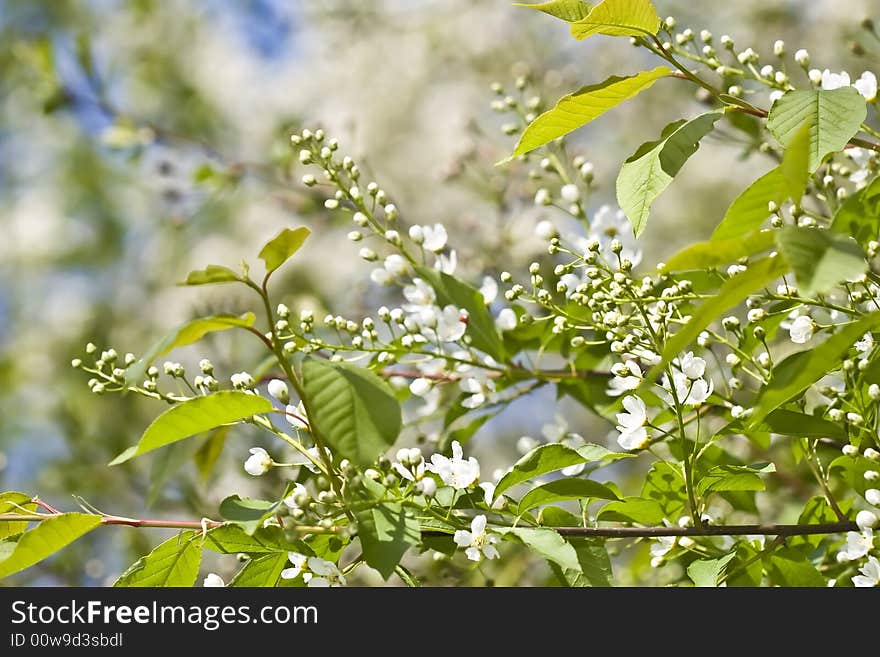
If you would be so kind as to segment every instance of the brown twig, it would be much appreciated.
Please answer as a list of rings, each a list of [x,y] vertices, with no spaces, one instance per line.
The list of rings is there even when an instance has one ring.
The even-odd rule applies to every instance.
[[[663,526],[653,527],[558,527],[552,528],[561,535],[573,537],[630,538],[644,538],[678,536],[700,537],[721,536],[765,535],[783,537],[842,533],[859,530],[857,523],[850,521],[841,522],[792,525],[771,524],[767,525],[707,525],[696,527]],[[226,525],[226,522],[204,519],[200,521],[186,520],[139,519],[105,515],[101,517],[101,524],[137,527],[192,529],[212,529]],[[16,521],[39,522],[61,515],[60,513],[38,514],[1,513],[0,521]],[[302,533],[335,533],[342,528],[336,527],[327,528],[301,525],[289,527]],[[422,536],[438,536],[449,535],[446,531],[427,529],[422,531]]]

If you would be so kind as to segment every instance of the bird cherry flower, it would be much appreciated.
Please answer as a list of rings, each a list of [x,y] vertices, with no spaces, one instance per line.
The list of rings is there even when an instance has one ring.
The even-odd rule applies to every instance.
[[[435,331],[438,340],[445,343],[456,342],[464,336],[467,327],[462,310],[453,305],[446,305],[436,317],[436,326]]]
[[[850,86],[851,82],[851,78],[847,72],[835,73],[826,68],[821,74],[821,88],[824,90],[835,90],[844,87]]]
[[[866,332],[859,341],[856,342],[854,346],[857,352],[864,356],[866,356],[870,352],[874,345],[874,340],[872,335],[870,332]]]
[[[499,289],[497,281],[492,276],[484,276],[481,286],[479,290],[486,305],[491,305],[497,297]]]
[[[708,400],[714,390],[714,384],[711,380],[707,380],[702,378],[694,379],[689,379],[684,373],[675,371],[673,373],[673,380],[675,391],[675,395],[679,403],[683,405],[694,406],[699,406]],[[664,374],[662,381],[663,388],[667,390],[671,390],[671,388],[668,376]],[[670,394],[664,392],[663,396],[668,403],[672,404],[674,400]]]
[[[675,363],[683,374],[690,380],[700,379],[705,374],[706,362],[702,357],[694,356],[693,352],[687,352],[684,356],[679,359]]]
[[[403,289],[403,295],[409,303],[403,306],[403,310],[409,313],[417,313],[423,308],[433,306],[436,300],[436,294],[433,288],[421,278],[414,278],[411,285],[406,285]]]
[[[813,335],[814,329],[814,324],[812,319],[808,316],[799,316],[792,321],[789,330],[791,341],[797,344],[804,344],[810,341]]]
[[[865,71],[858,80],[855,81],[852,86],[856,88],[863,97],[869,102],[876,100],[878,91],[878,83],[875,74],[869,71]]]
[[[875,556],[870,556],[867,561],[860,569],[860,575],[852,576],[852,582],[854,586],[859,588],[880,586],[880,562]]]
[[[289,424],[300,430],[309,431],[310,427],[308,421],[308,417],[303,402],[299,401],[297,405],[287,405],[285,416]]]
[[[610,396],[619,396],[625,392],[636,389],[641,383],[643,374],[637,363],[633,361],[628,361],[624,363],[617,363],[611,367],[611,371],[614,377],[610,379],[606,393]]]
[[[336,564],[330,561],[311,556],[308,561],[308,568],[312,571],[303,573],[303,579],[309,588],[343,587],[347,585],[346,579]]]
[[[577,185],[569,183],[563,186],[560,190],[560,197],[565,201],[569,203],[577,203],[580,199],[580,191]]]
[[[499,496],[496,500],[495,495],[496,484],[492,482],[482,482],[477,485],[483,490],[484,498],[484,502],[488,508],[499,509],[503,508],[505,502],[503,496]]]
[[[401,448],[396,455],[396,461],[392,463],[392,467],[404,480],[415,483],[423,478],[426,473],[426,467],[423,455],[418,448]]]
[[[267,390],[270,395],[282,404],[288,404],[289,400],[289,392],[287,384],[283,380],[277,379],[272,379],[267,386]]]
[[[651,561],[651,566],[656,568],[662,565],[664,561],[664,557],[675,547],[676,543],[677,537],[673,536],[661,536],[657,538],[656,543],[652,544],[650,549]]]
[[[644,448],[649,442],[647,430],[645,426],[647,419],[646,405],[642,399],[630,394],[621,401],[627,412],[617,414],[618,430],[620,434],[617,440],[621,447],[628,450]]]
[[[500,311],[495,321],[496,328],[503,332],[514,330],[517,327],[518,321],[516,314],[511,308],[505,308]]]
[[[426,465],[426,469],[438,475],[443,483],[456,489],[467,489],[478,480],[480,472],[479,462],[474,457],[464,460],[462,447],[458,441],[453,441],[451,447],[453,455],[451,459],[439,453],[432,454],[430,464]]]
[[[459,385],[463,392],[469,395],[461,401],[461,405],[466,408],[474,409],[495,398],[495,386],[494,382],[483,374],[480,376],[471,376],[462,379]]]
[[[295,552],[288,552],[288,558],[292,566],[283,570],[280,575],[282,579],[294,579],[302,575],[304,581],[310,588],[325,587],[342,587],[347,585],[346,579],[335,563],[316,557],[311,557]]]
[[[266,473],[274,465],[274,461],[265,449],[258,447],[252,447],[249,451],[251,455],[246,460],[244,464],[245,471],[253,476],[260,476]]]
[[[869,71],[864,71],[859,79],[854,82],[852,82],[848,72],[834,73],[826,68],[821,75],[821,88],[824,90],[833,90],[845,87],[852,86],[869,102],[873,102],[877,97],[878,86],[875,74]]]
[[[838,562],[842,562],[858,560],[865,556],[873,549],[874,543],[874,537],[872,529],[865,529],[860,532],[847,532],[845,545],[837,553],[836,558]]]
[[[857,513],[856,518],[856,523],[861,531],[871,530],[877,526],[880,520],[874,512],[867,510],[862,510]]]
[[[470,530],[457,530],[453,538],[456,545],[465,548],[465,554],[469,560],[479,562],[484,557],[490,560],[499,558],[499,553],[494,544],[498,542],[498,535],[486,532],[487,522],[486,515],[476,515],[472,520]]]
[[[203,579],[203,587],[225,587],[226,585],[223,579],[218,575],[214,573],[210,573]]]
[[[308,499],[309,495],[307,490],[303,484],[298,482],[287,496],[283,499],[283,503],[291,510],[301,508],[301,504]]]
[[[434,268],[437,270],[449,275],[454,274],[457,267],[457,253],[455,250],[451,250],[448,255],[440,253],[435,259]]]
[[[438,223],[433,226],[422,226],[422,230],[423,240],[422,245],[426,250],[438,253],[444,249],[448,240],[448,234],[444,225]]]

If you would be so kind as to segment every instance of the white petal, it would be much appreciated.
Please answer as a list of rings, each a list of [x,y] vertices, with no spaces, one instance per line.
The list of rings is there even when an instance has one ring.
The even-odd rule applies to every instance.
[[[484,501],[487,506],[491,506],[494,500],[495,484],[490,482],[483,482],[478,485],[484,492]]]
[[[308,565],[310,570],[317,575],[324,576],[332,575],[337,570],[336,566],[332,562],[316,557],[310,557],[308,560]]]
[[[461,547],[466,547],[470,546],[473,541],[473,537],[470,531],[463,530],[457,530],[454,535],[453,539],[455,544]]]
[[[488,543],[484,545],[482,551],[484,556],[488,559],[492,560],[501,557],[497,549],[494,545]]]
[[[463,455],[463,451],[461,445],[458,441],[452,441],[451,447],[453,456],[453,459],[462,459]]]
[[[487,519],[485,515],[481,514],[476,516],[472,520],[471,527],[471,531],[473,534],[478,536],[485,533],[485,531],[487,524]]]
[[[323,577],[313,577],[308,581],[307,586],[310,588],[315,588],[330,587],[331,585],[330,581]]]
[[[391,465],[399,475],[404,479],[411,481],[415,481],[415,478],[413,474],[399,462],[395,462]]]
[[[306,564],[308,560],[307,556],[299,553],[293,552],[288,552],[288,558],[293,565],[301,569]]]
[[[465,550],[466,557],[472,561],[481,561],[481,552],[478,548],[474,547],[470,547]]]
[[[203,585],[205,587],[224,587],[225,583],[223,579],[218,575],[214,573],[210,573],[204,578]]]
[[[647,430],[643,427],[640,427],[632,431],[622,432],[617,441],[624,449],[631,450],[639,449],[645,447],[648,442]]]
[[[281,571],[280,575],[282,579],[294,579],[300,575],[301,569],[297,567],[293,568],[288,568]]]

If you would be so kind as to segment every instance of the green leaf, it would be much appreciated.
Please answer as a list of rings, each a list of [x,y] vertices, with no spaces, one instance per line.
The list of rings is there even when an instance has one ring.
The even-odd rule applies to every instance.
[[[126,570],[113,585],[116,587],[192,587],[197,580],[201,558],[201,547],[196,539],[201,535],[197,532],[193,532],[188,535],[176,535],[159,545],[148,554],[142,557]]]
[[[201,318],[190,321],[171,331],[151,347],[144,356],[126,370],[126,380],[128,384],[140,385],[148,368],[156,358],[167,354],[176,348],[188,345],[196,342],[209,333],[223,331],[238,327],[243,328],[251,327],[254,323],[255,317],[253,313],[248,312],[239,316],[231,315],[220,315]]]
[[[855,88],[845,87],[834,90],[799,90],[789,91],[773,104],[768,115],[767,127],[780,144],[787,148],[792,144],[803,126],[809,131],[809,171],[814,173],[829,154],[841,151],[859,130],[867,115],[866,101]]]
[[[766,488],[763,479],[758,475],[775,472],[775,466],[771,463],[748,466],[724,465],[712,467],[698,482],[697,489],[700,495],[713,492],[742,491],[760,491]]]
[[[422,583],[408,570],[403,566],[399,564],[395,569],[395,573],[402,579],[406,586],[413,588],[420,588]]]
[[[719,240],[714,238],[710,241],[698,242],[690,245],[674,255],[666,261],[664,269],[668,271],[679,271],[693,269],[705,269],[716,268],[736,261],[744,257],[752,256],[769,249],[775,245],[775,231],[764,230],[753,232],[742,237]]]
[[[663,372],[667,364],[675,358],[696,339],[700,332],[726,311],[742,302],[746,297],[769,284],[787,272],[788,266],[784,259],[779,257],[768,257],[751,264],[745,272],[739,273],[726,281],[720,288],[715,296],[703,302],[692,315],[690,321],[668,340],[661,360],[643,380],[652,381]]]
[[[395,442],[401,428],[401,413],[400,406],[390,387],[376,374],[362,367],[316,359],[306,359],[302,366],[304,401],[312,429],[321,435],[335,454],[361,466],[369,465]]]
[[[829,471],[841,470],[840,474],[845,483],[863,497],[868,488],[878,488],[875,482],[866,480],[864,476],[866,472],[880,470],[877,462],[862,456],[852,457],[844,455],[837,458],[830,463],[828,467]]]
[[[536,554],[557,565],[564,569],[582,571],[577,553],[572,545],[565,540],[558,532],[549,528],[506,528],[492,528],[491,531],[519,541],[525,545]]]
[[[827,586],[827,581],[811,562],[794,549],[778,551],[770,557],[769,562],[771,574],[779,585],[791,587],[823,587]]]
[[[567,395],[598,415],[603,415],[602,410],[613,400],[607,395],[608,381],[611,375],[607,376],[600,374],[595,376],[579,377],[575,379],[564,379],[556,383],[558,396]]]
[[[652,204],[671,182],[689,158],[698,150],[700,140],[713,129],[715,123],[723,116],[723,112],[708,112],[688,122],[679,121],[668,125],[664,130],[660,140],[645,143],[624,164],[617,179],[617,200],[633,227],[634,234],[638,236],[644,231]]]
[[[737,555],[735,551],[718,558],[709,560],[698,560],[691,562],[687,569],[688,575],[697,587],[714,587],[718,586],[718,581],[728,563]]]
[[[246,534],[252,535],[263,526],[263,521],[273,515],[281,504],[280,502],[271,502],[267,500],[261,500],[251,497],[242,497],[238,495],[231,495],[220,503],[220,515],[223,519],[234,523],[243,529]]]
[[[36,511],[36,504],[32,502],[32,496],[20,492],[10,491],[0,494],[0,514],[11,514],[32,513]],[[25,532],[29,523],[25,521],[0,521],[0,540]]]
[[[568,22],[573,22],[578,21],[587,17],[592,9],[591,5],[581,0],[550,0],[550,1],[537,4],[514,3],[514,6],[534,9]]]
[[[648,525],[660,525],[665,514],[660,504],[654,500],[637,497],[626,497],[621,500],[609,502],[599,511],[598,519],[625,522],[631,522]]]
[[[788,226],[776,232],[779,250],[788,262],[795,275],[799,291],[806,296],[826,292],[841,282],[857,278],[867,270],[868,264],[864,253],[858,243],[851,238],[828,230],[813,228]]]
[[[114,459],[109,465],[117,465],[125,462],[136,456],[223,425],[249,418],[257,414],[270,412],[273,408],[271,402],[261,396],[238,391],[221,391],[202,397],[198,397],[179,403],[156,418],[145,431],[137,445],[130,447]]]
[[[258,256],[265,262],[267,275],[272,273],[280,267],[299,250],[310,234],[310,229],[303,227],[295,229],[285,228],[275,237],[263,246]]]
[[[274,514],[281,503],[233,495],[224,499],[221,503],[219,509],[221,517],[240,526],[248,535],[253,535],[261,527],[264,520]]]
[[[782,361],[774,369],[769,383],[762,388],[749,421],[749,427],[758,427],[767,415],[789,400],[802,392],[829,372],[840,367],[842,354],[850,348],[864,333],[873,329],[880,324],[880,312],[875,312],[838,328],[836,333],[819,345],[810,349],[793,354]]]
[[[250,560],[235,576],[229,583],[229,587],[273,587],[288,580],[280,580],[281,571],[290,566],[287,553],[283,553],[265,554]],[[301,577],[296,580],[301,582]]]
[[[612,576],[611,561],[608,557],[608,551],[605,546],[605,542],[587,538],[567,538],[577,555],[581,567],[580,572],[561,568],[562,578],[570,586],[583,587],[587,586],[604,587],[611,586]]]
[[[393,574],[401,559],[408,549],[420,543],[420,530],[418,520],[407,514],[406,510],[399,504],[386,503],[377,505],[356,514],[358,533],[364,558],[367,564],[378,571],[386,581]]]
[[[536,477],[571,466],[594,461],[609,459],[626,458],[631,455],[611,452],[605,448],[597,445],[588,444],[576,450],[570,447],[557,443],[538,446],[518,460],[510,471],[503,476],[496,486],[495,491],[495,498],[513,486]]]
[[[817,416],[802,413],[786,409],[777,409],[771,413],[757,426],[747,428],[745,422],[738,420],[731,422],[718,433],[729,434],[753,432],[771,433],[802,438],[823,438],[842,439],[846,438],[846,431],[841,424],[832,422]]]
[[[780,169],[781,174],[786,186],[786,196],[792,199],[796,204],[800,204],[805,189],[810,179],[811,172],[809,168],[810,148],[810,136],[809,125],[805,124],[797,131],[785,150]]]
[[[871,183],[845,200],[838,210],[831,225],[831,230],[852,236],[863,248],[867,248],[869,242],[877,240],[880,235],[880,178],[875,178]]]
[[[640,37],[656,35],[660,27],[660,19],[652,3],[647,0],[605,0],[594,8],[586,18],[571,25],[571,35],[580,40],[585,39],[595,34],[601,34],[611,36],[631,36]]]
[[[242,278],[232,270],[226,267],[217,265],[209,265],[203,270],[197,270],[191,271],[183,282],[178,284],[182,286],[192,286],[212,284],[217,284],[233,282],[243,282]]]
[[[554,107],[536,118],[525,130],[511,157],[517,157],[546,144],[583,126],[620,104],[652,86],[659,79],[671,75],[672,71],[666,67],[662,66],[654,69],[626,77],[613,76],[600,83],[584,87],[560,99]]]
[[[782,172],[779,168],[775,168],[762,176],[753,183],[735,200],[727,211],[722,221],[716,228],[712,236],[712,240],[734,240],[759,229],[771,215],[768,205],[772,202],[778,205],[785,199],[786,185]]]
[[[578,478],[562,478],[537,487],[533,489],[523,496],[518,505],[518,514],[522,514],[535,507],[563,500],[593,498],[611,500],[615,500],[619,497],[608,487],[602,484],[588,479]]]
[[[146,499],[146,507],[153,507],[165,491],[167,482],[189,462],[198,447],[195,441],[174,443],[157,453],[151,463],[148,489]]]
[[[454,277],[440,271],[424,267],[417,267],[417,274],[432,286],[437,296],[437,302],[440,307],[451,305],[466,310],[468,315],[466,335],[470,337],[472,346],[500,361],[505,360],[505,350],[504,345],[495,327],[494,321],[486,306],[482,295],[478,290]]]
[[[538,517],[538,521],[540,525],[550,527],[578,527],[582,526],[583,521],[581,517],[557,506],[548,506],[540,510]]]
[[[23,533],[11,549],[0,562],[0,579],[25,569],[45,559],[101,524],[101,516],[81,513],[64,513],[42,521],[35,527]]]
[[[829,523],[834,522],[838,520],[836,513],[823,496],[816,496],[809,499],[799,517],[797,524],[802,525]],[[793,536],[787,539],[787,544],[794,546],[801,544],[809,544],[814,548],[819,546],[825,537],[821,535],[805,535],[803,536]],[[844,514],[848,511],[848,501],[845,500],[839,505]]]
[[[685,493],[685,484],[681,465],[663,461],[657,461],[652,465],[651,469],[647,474],[641,492],[641,498],[656,501],[661,507],[664,517],[677,517],[681,515],[686,504]]]
[[[552,569],[560,581],[571,587],[610,587],[612,582],[612,566],[604,542],[599,540],[584,538],[567,538],[567,542],[572,545],[577,555],[580,567],[579,569],[573,569],[563,568],[554,562],[550,563]]]
[[[229,426],[225,426],[213,430],[207,437],[194,455],[194,460],[203,484],[207,481],[215,466],[224,448],[227,434],[229,430]]]
[[[251,536],[238,525],[224,525],[211,530],[207,534],[203,547],[222,554],[248,553],[246,554],[287,552],[296,548],[285,539],[283,532],[280,528],[272,526],[257,529]],[[258,505],[258,508],[253,509],[255,516],[261,509],[274,509],[270,506]],[[241,509],[237,509],[231,513],[242,513]]]

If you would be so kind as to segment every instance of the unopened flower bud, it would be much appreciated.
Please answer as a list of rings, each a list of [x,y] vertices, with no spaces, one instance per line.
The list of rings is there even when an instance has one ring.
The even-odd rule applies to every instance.
[[[843,454],[847,456],[854,457],[858,455],[859,451],[856,445],[848,444],[843,446],[841,450]],[[840,409],[832,409],[829,412],[829,417],[834,421],[839,421],[839,419],[842,419],[842,412]],[[841,418],[836,419],[833,417],[839,413],[841,416]],[[832,411],[837,411],[838,413],[832,414]]]
[[[856,516],[856,523],[860,530],[872,529],[876,527],[880,521],[880,518],[872,511],[864,510],[858,512]]]

